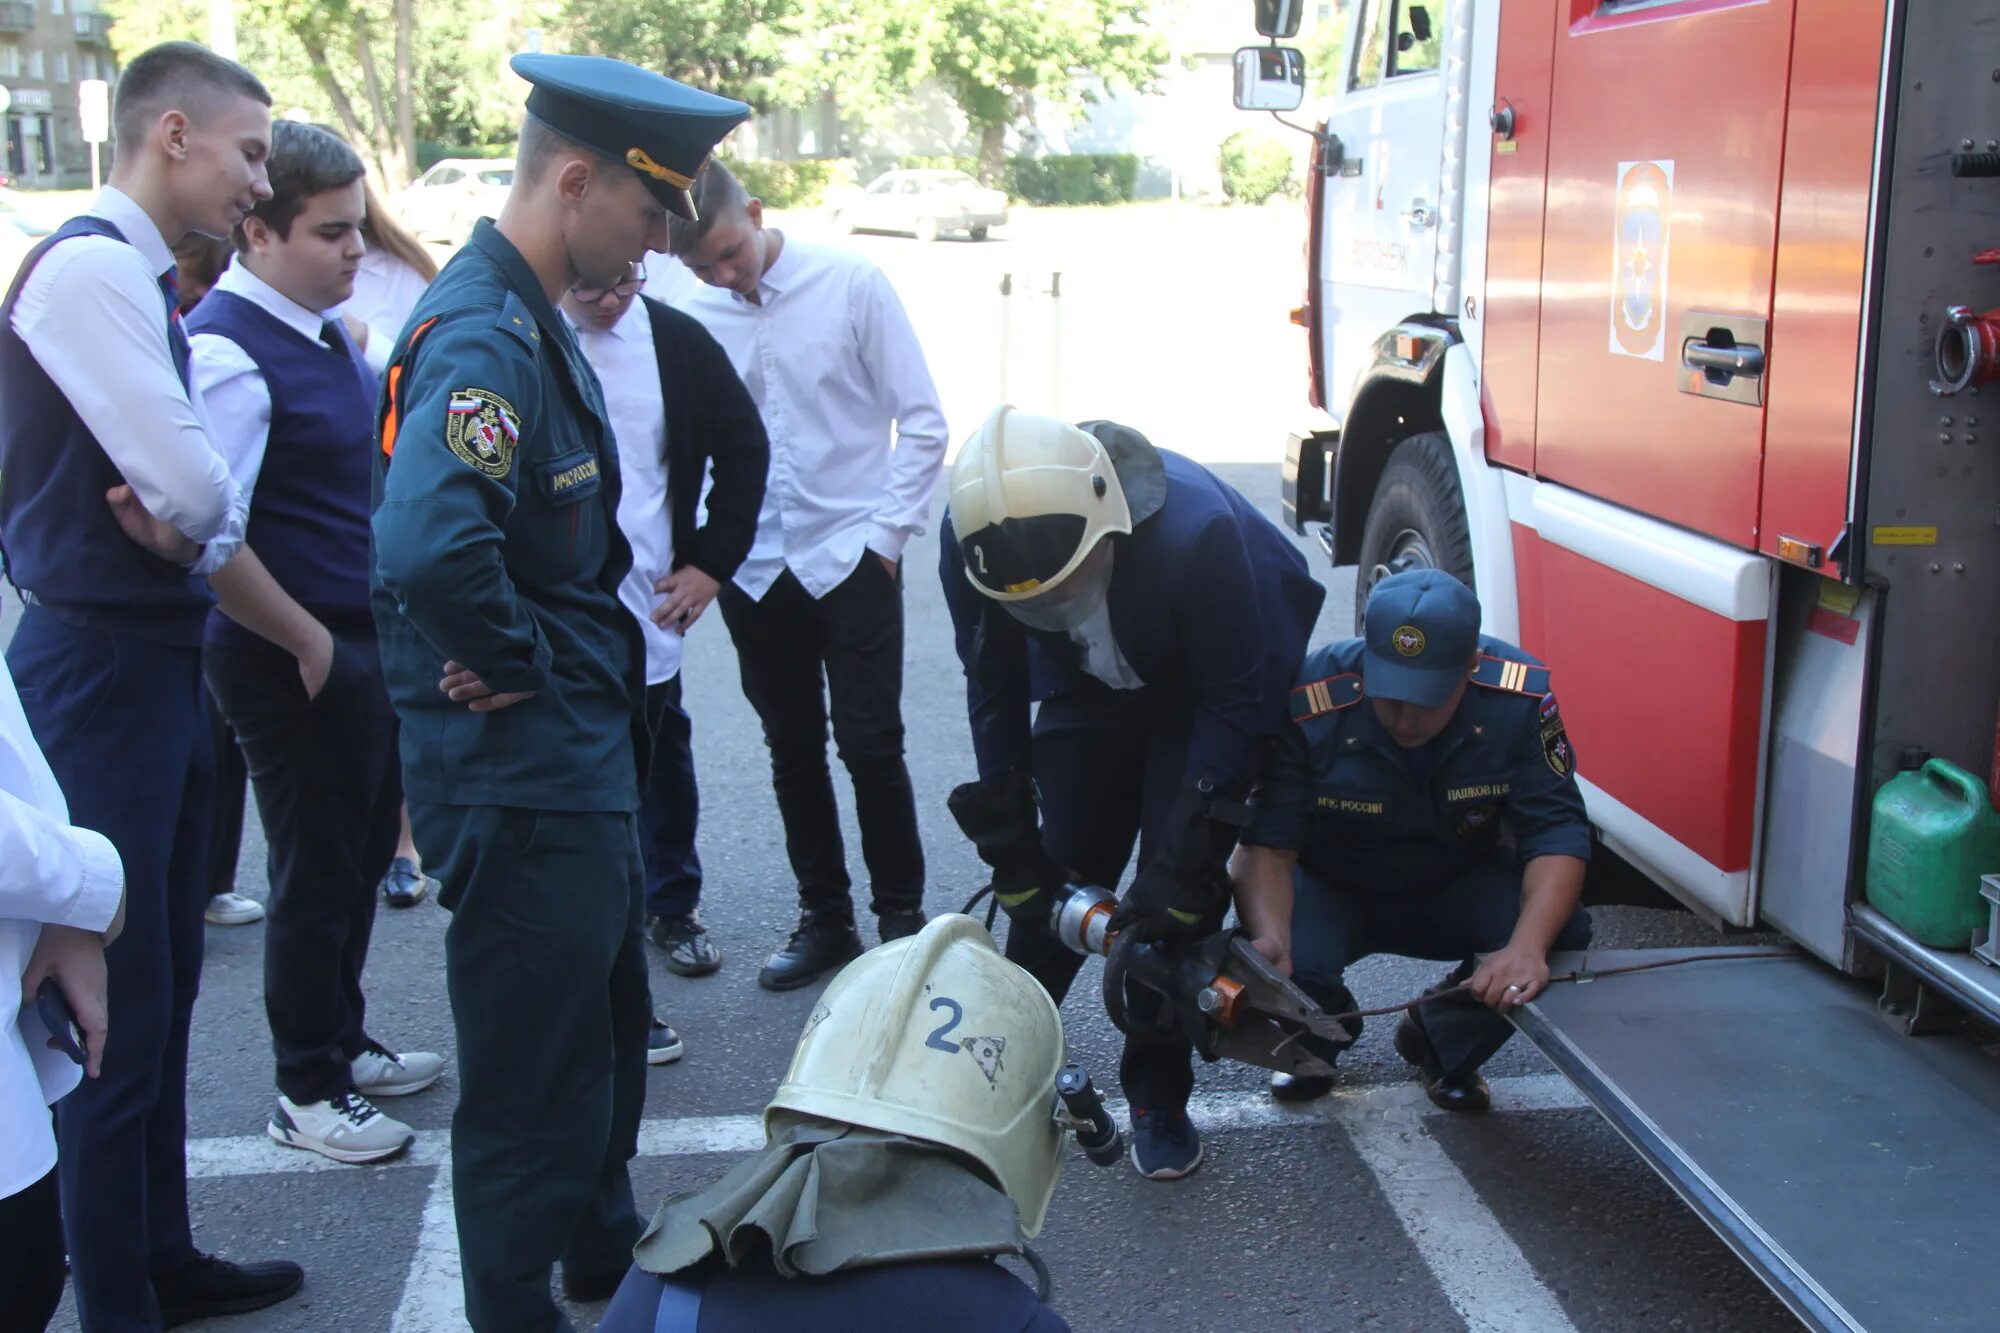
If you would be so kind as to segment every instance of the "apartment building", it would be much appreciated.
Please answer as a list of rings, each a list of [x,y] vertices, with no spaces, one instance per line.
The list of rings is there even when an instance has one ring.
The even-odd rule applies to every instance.
[[[96,0],[0,0],[0,87],[7,91],[4,150],[0,152],[0,169],[20,188],[71,188],[89,185],[89,149],[82,136],[78,115],[78,83],[91,79],[113,80],[115,69],[108,36],[112,17],[96,9]]]

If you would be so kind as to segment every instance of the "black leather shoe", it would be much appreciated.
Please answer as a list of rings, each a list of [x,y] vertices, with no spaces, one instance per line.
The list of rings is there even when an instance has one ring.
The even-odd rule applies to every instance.
[[[1281,1102],[1296,1103],[1314,1100],[1330,1093],[1336,1081],[1332,1075],[1292,1075],[1275,1071],[1270,1078],[1269,1090],[1273,1099]]]
[[[1459,1113],[1482,1113],[1491,1109],[1490,1086],[1476,1071],[1456,1079],[1447,1079],[1430,1041],[1412,1012],[1405,1012],[1394,1033],[1394,1046],[1399,1055],[1422,1072],[1427,1098],[1440,1109]]]
[[[784,991],[809,985],[863,953],[863,945],[851,915],[809,912],[804,914],[786,946],[772,955],[760,971],[758,979],[760,986],[773,991]]]
[[[268,1261],[241,1265],[205,1254],[183,1266],[152,1279],[164,1326],[169,1329],[197,1319],[253,1313],[289,1298],[301,1289],[304,1270],[290,1261]]]
[[[601,1276],[573,1275],[565,1264],[561,1273],[561,1289],[565,1299],[573,1303],[586,1304],[607,1301],[613,1296],[621,1284],[625,1275],[621,1272]]]
[[[881,944],[917,934],[927,923],[926,915],[920,910],[888,912],[878,917],[878,931]]]

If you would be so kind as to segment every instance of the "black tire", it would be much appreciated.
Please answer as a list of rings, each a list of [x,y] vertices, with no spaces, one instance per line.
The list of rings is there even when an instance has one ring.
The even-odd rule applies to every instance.
[[[1442,432],[1430,432],[1406,439],[1394,449],[1379,480],[1363,530],[1356,581],[1355,632],[1360,634],[1369,591],[1380,577],[1414,568],[1436,568],[1453,575],[1475,591],[1473,556],[1464,503],[1449,439]]]
[[[982,242],[988,239],[990,228],[986,225],[976,225],[969,230],[970,239],[975,242]]]

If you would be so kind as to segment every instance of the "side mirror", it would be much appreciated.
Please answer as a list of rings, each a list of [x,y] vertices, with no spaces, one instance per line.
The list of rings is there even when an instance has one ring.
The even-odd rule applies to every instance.
[[[1305,83],[1305,59],[1302,52],[1294,48],[1271,45],[1239,48],[1234,57],[1234,104],[1238,110],[1281,112],[1296,110],[1303,103]]]
[[[1254,0],[1256,33],[1268,39],[1285,40],[1296,37],[1301,23],[1303,0]]]

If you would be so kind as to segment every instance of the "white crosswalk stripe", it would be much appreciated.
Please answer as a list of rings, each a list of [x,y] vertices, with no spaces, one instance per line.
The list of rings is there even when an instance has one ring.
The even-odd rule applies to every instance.
[[[1413,1084],[1342,1089],[1306,1106],[1284,1106],[1261,1092],[1198,1094],[1189,1112],[1205,1136],[1257,1129],[1340,1129],[1373,1174],[1384,1197],[1445,1295],[1473,1333],[1574,1333],[1574,1327],[1521,1252],[1426,1127],[1438,1115]],[[465,1327],[447,1135],[427,1134],[402,1159],[370,1167],[349,1167],[254,1136],[195,1140],[188,1145],[190,1178],[207,1179],[301,1172],[427,1168],[434,1170],[400,1303],[391,1324],[393,1333],[452,1333]],[[654,1118],[641,1124],[640,1157],[748,1153],[764,1143],[761,1116]],[[1494,1079],[1492,1087],[1496,1113],[1582,1108],[1582,1097],[1558,1075]],[[1123,1103],[1108,1104],[1121,1123],[1129,1118]]]

